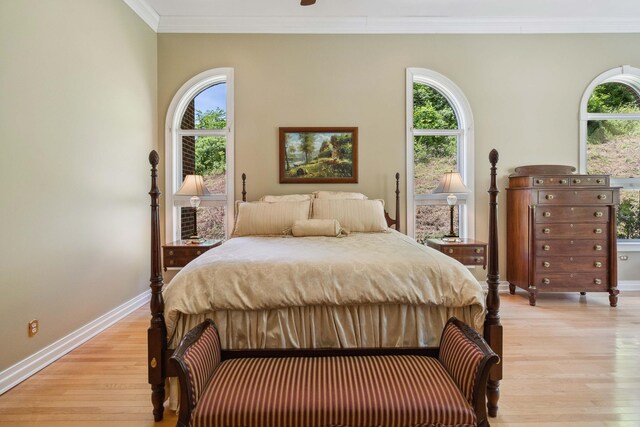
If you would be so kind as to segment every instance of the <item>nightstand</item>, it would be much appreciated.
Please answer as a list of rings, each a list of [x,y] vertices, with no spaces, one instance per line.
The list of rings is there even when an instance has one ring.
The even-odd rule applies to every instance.
[[[189,240],[179,240],[164,245],[162,246],[163,252],[163,259],[164,271],[167,271],[167,268],[181,268],[200,255],[209,250],[222,244],[222,240],[206,240],[200,243],[191,244]]]
[[[427,245],[457,260],[466,266],[481,266],[486,270],[487,260],[487,243],[470,239],[464,239],[463,237],[462,242],[447,242],[437,239],[431,239],[427,240]]]

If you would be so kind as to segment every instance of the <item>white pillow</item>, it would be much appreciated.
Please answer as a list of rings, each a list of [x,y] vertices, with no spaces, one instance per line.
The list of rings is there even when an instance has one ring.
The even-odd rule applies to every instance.
[[[309,218],[310,206],[311,201],[288,202],[245,202],[237,205],[238,210],[234,230],[232,234],[233,237],[254,235],[263,236],[269,236],[282,235],[285,230],[292,228],[295,221]]]
[[[336,237],[340,236],[342,232],[342,228],[339,222],[334,219],[308,219],[306,220],[299,220],[295,222],[292,228],[292,233],[295,237],[318,236]]]
[[[313,199],[312,216],[313,219],[336,219],[344,229],[353,232],[383,232],[388,230],[387,223],[384,214],[384,204],[382,200],[365,200],[343,199],[317,199]]]
[[[266,195],[261,198],[260,201],[267,202],[277,202],[298,201],[305,201],[313,199],[313,194],[291,194],[289,195]]]
[[[329,191],[316,191],[313,193],[315,196],[315,198],[322,199],[350,199],[367,200],[368,198],[367,196],[361,193],[353,192]]]

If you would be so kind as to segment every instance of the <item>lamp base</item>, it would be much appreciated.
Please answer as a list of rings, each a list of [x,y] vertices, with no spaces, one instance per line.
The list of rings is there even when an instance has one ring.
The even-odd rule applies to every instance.
[[[203,243],[206,239],[204,237],[197,235],[193,235],[195,236],[190,236],[190,243],[195,244],[199,243]]]

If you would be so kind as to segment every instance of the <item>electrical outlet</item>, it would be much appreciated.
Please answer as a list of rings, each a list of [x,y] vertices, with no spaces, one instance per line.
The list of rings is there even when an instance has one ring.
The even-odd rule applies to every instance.
[[[627,261],[628,260],[628,256],[624,255],[620,255],[622,256],[619,256],[619,259],[623,261]]]
[[[39,331],[39,321],[36,319],[32,320],[28,323],[28,331],[29,337],[32,337],[36,335]]]

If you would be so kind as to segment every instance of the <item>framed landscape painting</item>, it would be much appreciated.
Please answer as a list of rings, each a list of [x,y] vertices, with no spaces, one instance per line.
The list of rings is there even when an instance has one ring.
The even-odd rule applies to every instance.
[[[279,159],[280,183],[358,183],[357,145],[358,127],[325,127],[321,128],[305,127],[280,127],[279,132]]]

